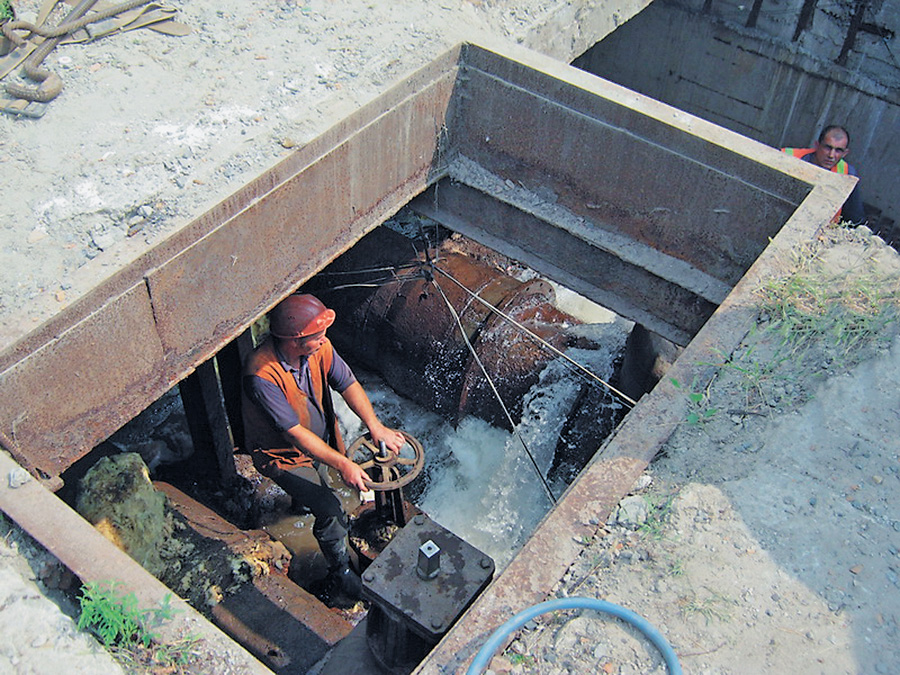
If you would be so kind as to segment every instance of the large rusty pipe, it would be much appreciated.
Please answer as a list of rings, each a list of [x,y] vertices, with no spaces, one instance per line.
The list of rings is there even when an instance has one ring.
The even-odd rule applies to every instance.
[[[481,258],[455,251],[447,242],[427,256],[414,248],[411,240],[383,226],[375,230],[323,271],[307,288],[337,312],[337,319],[329,334],[341,354],[380,374],[395,391],[453,420],[472,414],[509,429],[509,423],[478,363],[482,363],[515,422],[521,414],[522,399],[553,355],[550,351],[474,297],[473,293],[560,350],[571,341],[564,328],[580,322],[553,306],[554,290],[544,280],[519,281]]]

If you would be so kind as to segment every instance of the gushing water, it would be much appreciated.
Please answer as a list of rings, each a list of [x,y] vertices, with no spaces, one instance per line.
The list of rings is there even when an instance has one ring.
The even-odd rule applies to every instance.
[[[493,426],[478,418],[466,417],[455,427],[441,417],[399,397],[375,375],[357,372],[377,411],[386,424],[402,429],[419,439],[427,453],[423,476],[406,489],[406,496],[433,519],[494,559],[498,570],[502,569],[524,544],[573,476],[556,477],[551,486],[550,474],[563,425],[579,399],[584,383],[562,359],[556,359],[545,368],[538,383],[526,397],[521,421],[512,433]],[[621,352],[627,332],[621,324],[611,323],[579,327],[583,331],[601,333],[603,348],[570,350],[568,355],[605,380],[611,376],[615,360]],[[335,396],[336,409],[349,442],[363,432],[359,419]],[[612,415],[619,404],[610,398],[606,410],[596,410],[597,416]]]

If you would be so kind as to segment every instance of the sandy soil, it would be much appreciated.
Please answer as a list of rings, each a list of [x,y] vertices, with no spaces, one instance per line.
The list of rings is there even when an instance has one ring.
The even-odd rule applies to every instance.
[[[900,601],[900,457],[896,440],[900,431],[900,345],[896,315],[884,325],[852,326],[846,314],[838,323],[861,340],[839,346],[831,336],[819,336],[803,350],[786,348],[771,316],[764,313],[760,323],[733,355],[725,355],[712,381],[681,384],[682,392],[697,399],[693,415],[680,425],[634,491],[559,584],[557,595],[596,597],[622,606],[645,618],[667,638],[687,673],[896,673],[900,667],[898,628]],[[660,653],[633,629],[593,612],[549,615],[531,623],[493,667],[496,672],[543,672],[665,673]],[[881,308],[897,310],[900,257],[867,231],[831,230],[815,250],[792,262],[790,277],[818,280],[820,289],[838,290],[847,306],[861,307],[860,293],[878,293]]]
[[[197,1],[171,4],[175,20],[191,28],[191,33],[180,38],[141,28],[81,44],[59,46],[44,63],[62,78],[65,88],[39,120],[0,114],[0,166],[3,172],[0,224],[4,245],[0,251],[0,349],[20,337],[147,248],[182,227],[285,156],[453,45],[485,35],[528,45],[544,24],[576,26],[564,33],[577,34],[578,7],[589,3],[494,0],[405,1],[388,3],[324,0],[267,0],[263,2]],[[41,0],[14,0],[18,19],[34,20]],[[47,22],[55,26],[60,10]]]
[[[100,675],[121,673],[123,671],[102,646],[89,635],[78,630],[72,616],[72,608],[61,591],[49,588],[64,583],[64,576],[55,560],[0,516],[0,634],[4,635],[0,648],[0,671],[7,673],[91,672]],[[68,614],[61,611],[60,605],[67,610]]]

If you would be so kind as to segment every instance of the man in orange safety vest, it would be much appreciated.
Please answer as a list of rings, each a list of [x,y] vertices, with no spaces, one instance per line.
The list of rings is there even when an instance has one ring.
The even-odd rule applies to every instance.
[[[837,173],[858,176],[854,167],[846,162],[845,158],[849,151],[849,133],[842,126],[830,125],[824,128],[813,148],[782,148],[782,151],[827,170]],[[856,225],[863,224],[866,220],[861,194],[857,183],[842,208],[835,216],[836,221],[844,220]]]

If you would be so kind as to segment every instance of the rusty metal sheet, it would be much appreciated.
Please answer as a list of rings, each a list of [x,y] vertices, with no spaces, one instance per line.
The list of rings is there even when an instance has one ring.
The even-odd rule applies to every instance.
[[[592,220],[624,193],[628,215],[650,216],[662,189],[709,187],[716,198],[705,196],[694,206],[681,194],[654,219],[612,219],[619,231],[656,244],[728,282],[746,267],[768,231],[786,221],[771,245],[680,358],[680,363],[707,358],[713,348],[728,349],[748,327],[749,284],[760,283],[776,251],[785,252],[787,242],[806,239],[839,208],[853,184],[680,112],[521,48],[504,46],[503,54],[470,45],[464,51],[462,89],[455,89],[458,48],[451,51],[253,181],[102,284],[90,294],[0,354],[0,439],[34,474],[54,476],[196,367],[337,252],[344,250],[443,171],[444,159],[460,149],[512,180],[546,186],[572,211]],[[505,573],[472,608],[423,666],[425,672],[471,653],[477,638],[519,609],[543,598],[580,549],[572,538],[591,531],[586,521],[608,512],[629,487],[681,414],[677,397],[661,388],[640,404],[600,458],[591,465]],[[99,535],[81,519],[61,515],[17,491],[14,499],[0,486],[3,508],[83,578],[100,580],[125,574],[141,599],[160,590],[95,538]],[[286,240],[269,239],[270,249],[285,247],[270,262],[251,238],[286,234]],[[723,225],[702,222],[710,214],[736,216]],[[575,129],[592,130],[586,141],[574,134]],[[152,292],[149,300],[143,279],[149,275]],[[387,138],[373,137],[379,127]]]
[[[792,164],[778,151],[746,137],[587,72],[547,57],[543,54],[513,45],[494,45],[484,43],[464,45],[461,65],[466,78],[478,71],[495,80],[518,87],[536,97],[603,123],[611,127],[681,156],[703,162],[724,174],[745,182],[792,204],[798,204],[809,191],[809,183],[815,182],[815,172],[788,169]],[[460,148],[464,150],[468,143],[486,140],[474,135],[465,135],[460,140]],[[604,148],[596,148],[595,156],[607,154]]]
[[[285,674],[306,673],[340,640],[352,631],[352,624],[327,609],[322,603],[298,586],[278,575],[268,575],[256,579],[211,609],[214,622],[267,666],[272,672]]]
[[[437,150],[438,136],[435,130],[444,126],[453,84],[452,73],[443,73],[436,80],[350,133],[340,142],[278,186],[147,276],[165,350],[183,354],[196,349],[197,342],[234,336],[235,330],[257,316],[260,305],[269,307],[426,187],[432,160]]]
[[[516,48],[507,50],[516,58],[504,58],[472,44],[463,53],[468,102],[456,126],[459,151],[510,179],[556,192],[560,202],[583,217],[670,252],[733,285],[809,191],[811,182],[784,168],[783,153],[591,75]]]
[[[479,90],[463,114],[460,152],[506,179],[512,179],[540,194],[552,193],[555,202],[595,225],[623,235],[685,261],[712,276],[732,285],[741,277],[797,205],[717,169],[714,156],[690,156],[641,137],[632,128],[647,121],[634,112],[618,126],[593,116],[589,110],[576,110],[536,95],[528,83],[501,81],[492,75],[469,70],[467,87]],[[709,146],[706,154],[726,154],[733,151]],[[670,129],[670,137],[679,134]]]
[[[116,547],[77,513],[37,481],[25,476],[19,487],[12,487],[6,477],[24,471],[4,452],[0,450],[0,474],[5,478],[0,483],[0,509],[53,555],[83,582],[120,583],[119,591],[124,594],[133,592],[142,608],[156,608],[167,602],[173,611],[169,619],[153,629],[163,642],[174,643],[189,635],[198,638],[191,650],[197,652],[202,662],[228,664],[227,672],[237,675],[263,675],[271,671],[229,638],[192,607],[145,570],[128,555]]]
[[[56,476],[140,410],[148,383],[157,381],[161,374],[154,369],[164,356],[155,328],[153,314],[145,284],[137,284],[0,373],[0,425],[8,450],[30,468],[45,476]]]
[[[35,474],[52,479],[205,361],[278,300],[425,187],[453,94],[458,48],[448,52],[289,157],[149,251],[39,329],[0,354],[0,442]]]
[[[582,472],[518,554],[414,672],[418,674],[462,672],[492,632],[515,614],[545,599],[583,549],[577,540],[597,534],[599,523],[604,523],[678,425],[686,416],[687,399],[677,394],[669,379],[665,379],[628,414],[620,428]],[[823,181],[813,187],[811,193],[676,361],[669,372],[670,376],[688,381],[695,376],[704,377],[701,364],[714,364],[719,355],[733,351],[753,325],[756,314],[753,294],[766,277],[778,271],[779,261],[803,242],[810,241],[847,196],[846,187],[826,176]],[[715,366],[707,365],[710,374]]]

